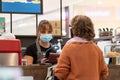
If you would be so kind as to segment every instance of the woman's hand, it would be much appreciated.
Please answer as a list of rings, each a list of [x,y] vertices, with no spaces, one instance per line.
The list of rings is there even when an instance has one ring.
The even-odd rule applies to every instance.
[[[27,56],[23,56],[25,57],[23,58],[27,60],[27,65],[29,65],[33,64],[33,57],[29,56],[25,55]]]
[[[45,62],[49,61],[48,58],[42,58],[41,61],[41,63],[45,63]]]

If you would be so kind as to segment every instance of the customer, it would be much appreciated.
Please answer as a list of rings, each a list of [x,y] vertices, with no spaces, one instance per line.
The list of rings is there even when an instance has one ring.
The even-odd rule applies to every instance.
[[[49,21],[45,20],[41,20],[41,23],[40,21],[39,26],[37,32],[37,38],[36,42],[33,43],[29,46],[27,48],[24,55],[24,58],[27,59],[27,63],[28,65],[31,64],[43,63],[48,62],[49,53],[52,52],[54,52],[54,49],[52,49],[52,46],[50,42],[52,38],[52,26]]]
[[[71,23],[72,27],[72,29],[74,37],[68,41],[64,47],[63,47],[62,51],[58,60],[58,62],[55,69],[55,76],[56,76],[61,80],[100,80],[100,78],[106,78],[108,75],[108,69],[106,64],[105,63],[104,59],[103,54],[99,47],[94,43],[92,41],[95,35],[94,31],[93,24],[90,18],[86,16],[82,15],[78,15],[73,18]]]

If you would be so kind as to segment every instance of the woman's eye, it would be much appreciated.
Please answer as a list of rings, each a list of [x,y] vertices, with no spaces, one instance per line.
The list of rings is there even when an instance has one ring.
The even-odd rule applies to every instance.
[[[48,31],[48,33],[52,33],[52,31]]]
[[[41,33],[45,33],[45,31],[41,31]]]

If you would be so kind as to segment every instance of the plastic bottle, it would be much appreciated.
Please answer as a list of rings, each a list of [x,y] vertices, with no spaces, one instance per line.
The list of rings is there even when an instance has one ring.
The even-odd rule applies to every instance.
[[[61,51],[61,39],[56,40],[59,42],[57,44],[59,48],[57,51],[59,54]]]

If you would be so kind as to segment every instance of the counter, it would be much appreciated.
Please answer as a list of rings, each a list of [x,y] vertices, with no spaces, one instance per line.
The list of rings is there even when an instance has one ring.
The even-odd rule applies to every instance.
[[[41,65],[37,66],[22,66],[23,71],[23,75],[26,76],[33,76],[33,79],[36,80],[45,80],[47,74],[47,70],[49,66],[50,67],[49,65]]]
[[[47,76],[47,71],[48,67],[51,67],[46,65],[41,65],[39,66],[22,66],[23,72],[25,77],[26,76],[33,76],[34,80],[45,80],[46,74]],[[120,80],[120,65],[110,64],[112,65],[108,65],[109,69],[109,76],[107,77],[108,78],[103,80]]]
[[[109,75],[106,80],[120,80],[120,65],[110,64],[112,65],[108,65],[109,69]]]

